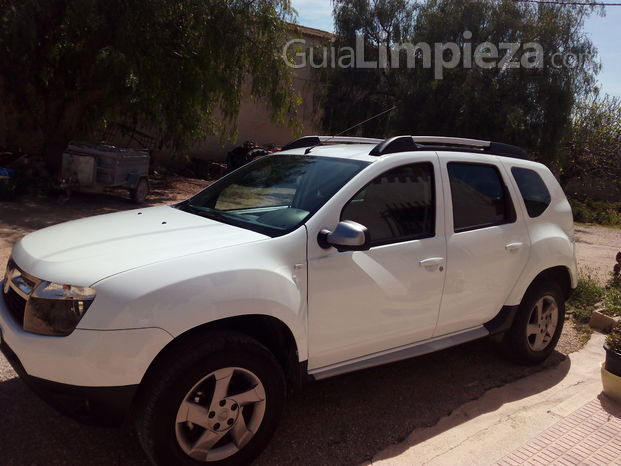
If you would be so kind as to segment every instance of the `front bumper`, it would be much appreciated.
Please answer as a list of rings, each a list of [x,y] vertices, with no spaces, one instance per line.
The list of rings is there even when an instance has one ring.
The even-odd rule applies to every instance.
[[[2,351],[18,373],[34,391],[51,404],[64,412],[87,422],[89,416],[108,412],[117,413],[127,409],[150,364],[165,346],[172,341],[172,336],[160,328],[149,328],[118,330],[99,330],[77,329],[65,337],[43,336],[25,332],[7,308],[0,294],[0,336],[2,344]],[[114,414],[110,418],[119,418]]]
[[[117,426],[123,424],[130,410],[138,385],[111,387],[90,387],[76,386],[53,382],[28,375],[18,357],[2,339],[0,343],[0,350],[20,377],[32,391],[58,411],[83,423],[106,426]]]

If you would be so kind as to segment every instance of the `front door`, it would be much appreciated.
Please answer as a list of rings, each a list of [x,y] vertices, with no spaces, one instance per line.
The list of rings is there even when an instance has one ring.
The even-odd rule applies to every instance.
[[[309,371],[392,349],[431,337],[436,326],[445,274],[445,257],[444,218],[437,214],[437,206],[443,198],[436,154],[416,156],[416,163],[405,163],[391,167],[369,180],[362,180],[355,195],[343,200],[339,207],[340,220],[353,220],[369,228],[372,244],[371,250],[339,253],[334,249],[321,249],[316,243],[316,231],[309,230],[309,255],[308,265],[309,287]],[[334,227],[327,220],[325,226],[316,221],[314,229]]]

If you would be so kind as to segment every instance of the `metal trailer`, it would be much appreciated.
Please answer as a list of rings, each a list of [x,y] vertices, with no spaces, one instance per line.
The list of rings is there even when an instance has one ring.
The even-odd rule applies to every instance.
[[[106,187],[121,187],[129,190],[133,201],[137,203],[143,203],[149,192],[149,183],[148,176],[150,156],[149,150],[118,147],[110,144],[79,141],[71,141],[62,156],[61,181],[61,187],[66,190],[66,199],[68,199],[72,190],[83,192],[98,193],[103,192]]]

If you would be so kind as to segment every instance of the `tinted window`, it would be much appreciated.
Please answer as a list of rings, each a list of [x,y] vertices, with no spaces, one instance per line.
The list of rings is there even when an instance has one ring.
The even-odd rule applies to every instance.
[[[341,220],[353,220],[366,226],[369,230],[372,243],[376,245],[393,241],[433,236],[435,225],[435,209],[433,171],[433,165],[426,163],[420,163],[393,169],[376,178],[355,195],[342,210]]]
[[[454,228],[456,232],[491,226],[515,221],[515,211],[499,172],[496,167],[491,165],[464,163],[449,163],[448,167],[453,207]]]
[[[551,200],[550,194],[544,182],[538,174],[534,171],[529,169],[514,167],[512,173],[518,186],[526,207],[528,213],[530,217],[536,217],[542,214],[550,204]]]
[[[368,164],[363,162],[333,158],[296,155],[275,154],[271,156],[266,156],[241,168],[222,178],[188,201],[180,204],[180,208],[192,213],[273,236],[282,235],[295,228],[308,219],[346,183]]]

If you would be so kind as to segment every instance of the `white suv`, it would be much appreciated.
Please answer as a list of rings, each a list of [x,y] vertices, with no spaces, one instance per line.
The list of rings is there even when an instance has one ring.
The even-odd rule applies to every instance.
[[[507,354],[520,361],[537,364],[552,352],[563,328],[565,300],[577,282],[571,209],[560,186],[546,166],[528,160],[515,146],[468,139],[402,136],[388,139],[306,137],[293,142],[283,151],[243,166],[185,202],[88,218],[61,224],[28,235],[15,245],[7,269],[0,306],[1,350],[26,382],[51,404],[77,418],[111,423],[132,417],[145,452],[155,464],[243,464],[252,460],[268,442],[282,411],[287,387],[426,353],[491,335],[499,335]]]

